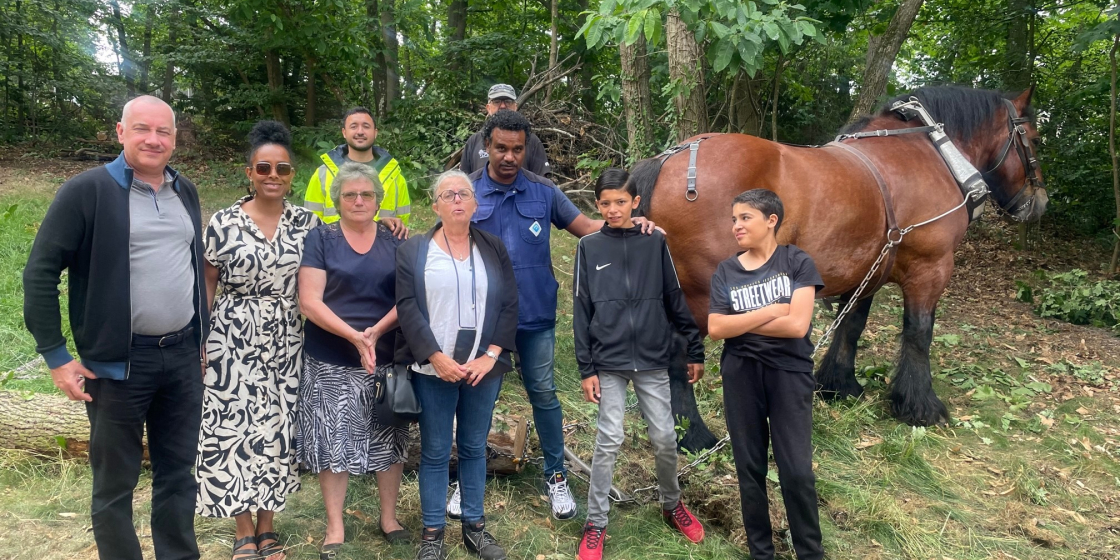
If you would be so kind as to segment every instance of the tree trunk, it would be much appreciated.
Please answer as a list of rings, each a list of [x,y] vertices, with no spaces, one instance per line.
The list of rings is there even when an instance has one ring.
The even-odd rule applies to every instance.
[[[1007,7],[1010,19],[1008,25],[1006,47],[1004,51],[1005,67],[1004,89],[1008,91],[1021,91],[1030,88],[1033,70],[1031,35],[1031,21],[1033,17],[1033,0],[1007,0]]]
[[[17,34],[16,49],[15,53],[19,58],[17,69],[16,98],[16,124],[15,128],[17,136],[22,137],[25,133],[25,129],[27,117],[26,104],[26,94],[24,76],[24,60],[28,54],[24,51],[24,36],[22,32],[22,0],[15,0],[16,21],[20,30]]]
[[[399,46],[395,22],[395,11],[394,0],[382,0],[379,13],[381,34],[383,45],[384,59],[385,107],[386,114],[391,113],[394,106],[400,98],[400,81],[398,73]]]
[[[891,69],[898,53],[922,5],[925,0],[903,0],[883,35],[870,37],[865,70],[860,85],[859,94],[847,122],[853,122],[861,116],[870,112],[875,106],[880,96],[884,94]]]
[[[175,67],[172,58],[172,54],[176,51],[177,45],[179,22],[179,11],[176,3],[171,3],[171,11],[168,21],[168,33],[167,46],[163,49],[165,66],[161,93],[161,97],[168,105],[173,101],[174,89]]]
[[[775,69],[775,73],[773,83],[771,109],[771,133],[772,131],[771,141],[778,142],[777,125],[777,114],[780,85],[784,61],[784,54],[779,54]]]
[[[573,91],[581,92],[581,104],[588,115],[594,115],[597,107],[597,99],[596,90],[593,86],[598,51],[589,51],[586,47],[586,41],[577,41],[576,49],[579,49],[581,66],[579,71],[573,78]],[[578,0],[579,13],[587,12],[589,5],[589,0]]]
[[[673,9],[668,14],[665,26],[670,78],[679,91],[673,99],[677,114],[676,137],[679,142],[709,129],[706,100],[706,91],[702,66],[703,52],[695,40],[695,36],[681,19],[677,10]]]
[[[385,89],[385,75],[386,69],[383,39],[381,33],[380,7],[378,0],[366,0],[366,12],[368,29],[367,34],[369,38],[369,47],[374,63],[370,68],[371,102],[367,102],[367,106],[379,119],[383,114],[382,100]]]
[[[650,87],[650,68],[647,53],[647,45],[643,32],[633,44],[628,45],[623,42],[619,46],[621,65],[622,96],[625,113],[628,137],[627,156],[632,163],[647,156],[653,144],[652,118],[653,114]]]
[[[551,18],[550,37],[549,64],[548,68],[550,73],[555,70],[558,62],[558,0],[551,0]],[[546,105],[551,101],[552,89],[553,84],[551,82],[546,89],[544,102]]]
[[[26,396],[23,392],[0,390],[0,425],[5,427],[0,432],[0,449],[20,449],[51,453],[63,452],[73,457],[84,457],[88,454],[89,434],[89,422],[83,404],[71,401],[59,394],[34,393]],[[523,468],[528,435],[528,421],[522,416],[495,414],[488,440],[487,471],[500,474],[514,474]],[[409,453],[406,468],[417,469],[420,454],[418,428],[410,431]],[[453,446],[452,466],[458,461]]]
[[[125,28],[122,17],[119,2],[116,0],[110,0],[111,11],[112,15],[110,21],[116,30],[117,36],[118,51],[120,57],[119,70],[125,81],[127,94],[129,98],[136,97],[136,92],[135,59],[128,45]]]
[[[1120,46],[1120,33],[1114,37],[1113,44],[1109,52],[1109,57],[1111,73],[1110,88],[1109,137],[1109,150],[1112,167],[1114,198],[1117,216],[1117,223],[1120,223],[1120,158],[1117,153],[1116,140],[1117,87],[1117,51]],[[1111,275],[1117,271],[1117,261],[1120,254],[1120,239],[1115,244],[1109,269]]]
[[[281,122],[290,127],[290,122],[287,107],[284,98],[285,94],[284,92],[283,73],[279,56],[273,48],[265,51],[267,77],[270,94],[270,102],[272,115],[273,119]]]
[[[459,47],[461,42],[465,40],[466,35],[468,0],[450,0],[448,7],[448,35],[449,47]],[[450,53],[448,65],[451,74],[457,76],[468,70],[466,58],[460,50]]]
[[[762,83],[761,78],[750,78],[744,71],[740,70],[734,88],[735,101],[734,112],[735,117],[732,123],[736,132],[759,136],[762,130],[764,110],[756,90]]]
[[[140,67],[140,76],[138,86],[138,90],[145,94],[149,92],[149,76],[151,64],[151,51],[152,33],[154,21],[154,3],[149,3],[146,5],[145,24],[142,52]]]
[[[1030,88],[1033,70],[1033,49],[1031,32],[1033,15],[1033,0],[1006,0],[1010,19],[1008,25],[1006,47],[1004,53],[1005,66],[1004,89],[1008,91],[1022,91]],[[1028,250],[1030,224],[1020,221],[1018,228],[1020,250]]]
[[[311,57],[306,57],[305,65],[307,78],[306,95],[305,120],[305,126],[316,126],[317,122],[317,103],[316,74],[317,62],[315,58]]]

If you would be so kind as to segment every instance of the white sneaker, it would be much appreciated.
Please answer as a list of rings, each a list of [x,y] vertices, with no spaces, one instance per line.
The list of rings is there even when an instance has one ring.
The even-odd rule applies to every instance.
[[[447,503],[446,510],[446,515],[453,520],[458,520],[462,517],[461,496],[459,484],[456,480],[454,484],[454,491]]]
[[[577,507],[567,483],[564,473],[557,472],[545,480],[548,488],[548,497],[551,504],[552,511],[554,518],[561,520],[571,519],[577,514]]]

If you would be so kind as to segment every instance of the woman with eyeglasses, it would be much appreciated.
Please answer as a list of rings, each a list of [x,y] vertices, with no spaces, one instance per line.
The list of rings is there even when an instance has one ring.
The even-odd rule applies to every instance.
[[[290,132],[277,121],[258,122],[249,134],[250,150],[246,169],[250,194],[212,217],[206,232],[204,249],[207,304],[211,307],[211,325],[205,345],[203,418],[196,464],[198,514],[209,517],[234,517],[236,524],[232,560],[245,560],[267,557],[273,560],[283,559],[283,546],[273,527],[274,513],[285,508],[286,497],[300,487],[295,451],[295,409],[302,363],[303,327],[296,299],[297,274],[304,248],[304,237],[321,222],[313,213],[286,200],[293,176]]]
[[[380,504],[380,531],[390,543],[409,541],[409,533],[397,520],[396,507],[408,440],[408,427],[387,414],[380,418],[382,407],[374,406],[391,370],[397,329],[395,258],[399,241],[385,225],[373,219],[383,192],[376,170],[364,164],[352,162],[341,165],[328,193],[341,216],[337,222],[317,227],[307,237],[299,278],[299,304],[307,320],[305,344],[305,368],[300,384],[297,453],[303,468],[318,474],[327,516],[326,534],[319,558],[326,560],[336,557],[344,540],[343,511],[349,476],[376,473]]]
[[[441,220],[427,234],[405,241],[397,255],[397,307],[403,334],[395,358],[399,372],[408,372],[420,406],[421,457],[419,469],[419,488],[424,529],[417,557],[421,560],[442,560],[447,554],[444,544],[445,512],[453,432],[457,442],[463,543],[470,553],[486,560],[506,559],[506,553],[486,528],[483,505],[486,470],[486,446],[495,404],[505,373],[511,370],[510,351],[515,345],[518,318],[516,285],[511,261],[500,238],[470,226],[477,203],[469,176],[457,171],[447,171],[437,178],[433,191],[433,209]]]

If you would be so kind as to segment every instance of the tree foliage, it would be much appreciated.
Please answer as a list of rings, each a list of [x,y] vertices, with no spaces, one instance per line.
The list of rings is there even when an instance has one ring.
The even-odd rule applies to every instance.
[[[522,89],[528,79],[547,79],[552,28],[557,32],[557,58],[581,67],[549,86],[549,111],[604,125],[616,133],[610,138],[627,138],[623,103],[620,52],[644,52],[650,102],[639,146],[611,145],[611,149],[640,158],[676,141],[682,94],[699,96],[708,128],[813,144],[827,141],[845,121],[858,93],[869,44],[885,32],[899,0],[558,0],[555,21],[549,0],[9,0],[0,4],[0,75],[3,81],[0,142],[73,146],[110,131],[127,97],[143,92],[167,98],[181,117],[185,145],[239,147],[251,123],[264,117],[288,120],[306,157],[340,141],[337,119],[350,105],[369,105],[378,115],[379,143],[391,149],[416,177],[431,174],[477,128],[487,87],[500,81]],[[1025,79],[1036,86],[1034,102],[1043,143],[1039,150],[1052,200],[1050,217],[1076,233],[1111,239],[1115,218],[1108,147],[1109,71],[1108,56],[1118,19],[1109,0],[926,0],[894,62],[884,95],[924,85],[949,83],[1021,91]],[[666,17],[676,12],[700,48],[693,81],[673,77],[666,40]],[[618,48],[644,37],[645,51]],[[543,105],[544,89],[524,105]]]

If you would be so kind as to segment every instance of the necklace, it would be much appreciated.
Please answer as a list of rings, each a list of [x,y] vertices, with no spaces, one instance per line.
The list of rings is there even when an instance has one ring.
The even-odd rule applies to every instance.
[[[441,230],[441,232],[447,245],[449,251],[454,259],[461,261],[466,260],[468,255],[465,254],[462,256],[457,255],[448,238],[446,234],[445,230]],[[467,242],[468,253],[470,250],[470,240],[468,235],[468,244]]]

